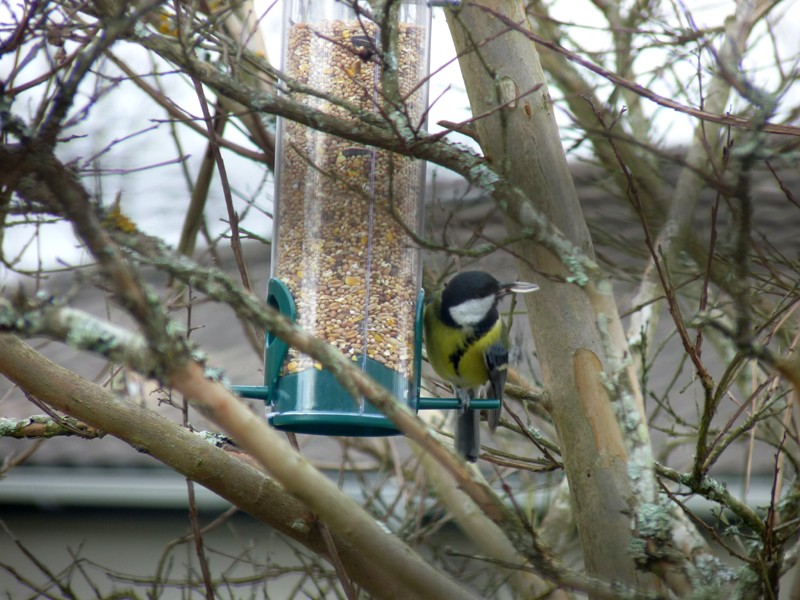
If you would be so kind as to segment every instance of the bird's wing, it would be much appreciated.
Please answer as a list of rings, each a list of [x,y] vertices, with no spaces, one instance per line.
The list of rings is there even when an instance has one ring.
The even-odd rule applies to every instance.
[[[503,392],[507,375],[508,365],[508,351],[504,344],[497,343],[488,348],[484,355],[489,375],[490,391],[491,397],[499,400],[501,405],[500,410],[492,410],[488,411],[488,424],[491,431],[494,432],[498,426],[502,409]]]

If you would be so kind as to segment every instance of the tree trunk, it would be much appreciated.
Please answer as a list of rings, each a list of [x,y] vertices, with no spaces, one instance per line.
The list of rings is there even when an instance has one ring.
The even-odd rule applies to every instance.
[[[515,248],[520,258],[518,267],[522,279],[538,281],[542,291],[525,297],[545,386],[552,403],[552,416],[559,434],[587,571],[599,577],[639,585],[638,575],[628,551],[632,537],[630,516],[631,486],[627,476],[628,457],[614,410],[599,376],[608,367],[596,316],[586,292],[578,286],[539,276],[544,273],[567,279],[571,271],[551,253],[531,242],[522,242]],[[462,8],[447,12],[467,90],[481,146],[488,161],[499,173],[524,191],[536,206],[570,241],[593,258],[592,244],[565,157],[535,44],[519,33],[511,30],[491,14],[494,10],[523,25],[527,24],[523,3],[517,0],[469,1]],[[509,235],[521,234],[522,226],[508,218]]]

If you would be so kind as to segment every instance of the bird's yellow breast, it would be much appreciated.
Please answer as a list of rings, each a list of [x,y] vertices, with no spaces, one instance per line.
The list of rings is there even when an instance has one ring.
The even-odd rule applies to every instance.
[[[425,344],[430,364],[438,375],[450,383],[462,388],[475,388],[487,382],[489,378],[485,357],[486,350],[494,344],[502,340],[502,322],[499,318],[492,327],[481,336],[477,337],[472,329],[447,326],[438,316],[440,306],[438,297],[425,308],[424,321]]]

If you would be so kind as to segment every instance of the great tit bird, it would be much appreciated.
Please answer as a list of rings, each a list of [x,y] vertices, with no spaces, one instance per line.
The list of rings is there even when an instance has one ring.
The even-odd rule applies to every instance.
[[[511,293],[525,293],[537,290],[539,285],[524,282],[502,283],[485,271],[465,271],[453,277],[444,289],[434,295],[424,310],[424,338],[429,362],[436,373],[453,386],[454,392],[461,401],[461,407],[456,418],[455,435],[456,452],[471,462],[475,462],[480,453],[479,411],[469,409],[470,401],[484,384],[489,383],[491,397],[502,400],[508,365],[508,349],[504,326],[497,307],[500,299]],[[491,410],[488,419],[490,430],[494,431],[498,425],[501,410]]]

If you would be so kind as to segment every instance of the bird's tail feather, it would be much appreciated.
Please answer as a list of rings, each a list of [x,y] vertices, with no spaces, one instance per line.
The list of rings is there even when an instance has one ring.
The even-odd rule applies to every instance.
[[[480,454],[480,431],[479,427],[480,419],[480,411],[468,409],[459,412],[456,416],[455,430],[454,435],[456,452],[466,460],[470,462],[476,462]]]
[[[502,407],[502,399],[500,399],[501,405],[501,409],[493,410],[487,410],[487,416],[488,426],[491,432],[494,433],[499,425],[501,415]]]

